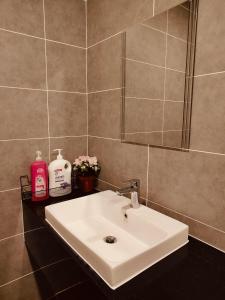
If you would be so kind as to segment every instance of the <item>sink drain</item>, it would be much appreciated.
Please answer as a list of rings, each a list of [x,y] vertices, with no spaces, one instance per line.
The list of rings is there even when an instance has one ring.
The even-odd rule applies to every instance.
[[[117,242],[117,241],[116,237],[112,236],[106,236],[106,238],[105,236],[103,240],[107,243],[112,244],[113,244]]]

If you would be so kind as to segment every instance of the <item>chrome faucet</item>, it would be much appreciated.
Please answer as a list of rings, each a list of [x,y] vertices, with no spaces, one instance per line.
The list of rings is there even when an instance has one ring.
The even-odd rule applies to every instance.
[[[139,208],[140,204],[139,205],[140,185],[140,180],[138,179],[132,179],[127,181],[125,181],[129,183],[129,185],[130,186],[119,189],[116,193],[120,196],[125,195],[123,194],[131,193],[131,207],[137,209],[135,208]]]

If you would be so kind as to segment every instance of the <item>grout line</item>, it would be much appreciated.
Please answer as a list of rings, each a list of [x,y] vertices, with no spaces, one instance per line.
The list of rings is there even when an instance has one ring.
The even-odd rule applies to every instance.
[[[20,236],[24,234],[24,232],[20,232],[20,233],[10,236],[0,239],[0,243],[6,240],[17,237],[18,236]]]
[[[57,292],[52,296],[49,298],[46,299],[49,300],[56,298],[54,297],[58,295],[59,295],[68,290],[72,288],[80,285],[86,282],[88,282],[88,279],[84,280],[83,280],[76,283],[66,288],[64,288],[64,289]]]
[[[14,89],[25,90],[37,91],[48,92],[53,92],[64,93],[68,93],[77,94],[86,95],[86,93],[82,92],[74,91],[70,91],[56,90],[46,89],[36,88],[24,87],[12,86],[0,85],[0,88],[2,88]]]
[[[125,60],[138,63],[143,64],[144,64],[154,67],[162,69],[166,69],[165,68],[164,66],[157,65],[143,61],[138,60],[130,58],[127,58],[126,56]]]
[[[45,51],[45,63],[46,81],[46,87],[47,91],[46,98],[47,116],[47,120],[48,136],[48,159],[50,163],[51,155],[50,156],[51,149],[50,132],[50,123],[49,106],[49,101],[48,84],[48,67],[47,50],[46,33],[46,25],[45,20],[46,22],[45,9],[45,0],[43,0],[43,11],[44,33]]]
[[[168,42],[167,34],[166,34],[165,47],[165,64],[164,81],[164,97],[163,108],[162,117],[163,115],[162,122],[162,146],[164,143],[164,136],[163,134],[165,122],[165,107],[166,91],[166,74],[167,58]],[[168,10],[166,13],[166,33],[168,32]]]
[[[116,88],[107,89],[103,90],[99,90],[90,92],[88,92],[88,95],[91,94],[99,93],[111,91],[120,90],[124,87],[118,87]]]
[[[0,140],[0,142],[7,142],[18,141],[22,141],[37,140],[45,140],[49,138],[47,137],[43,137],[37,138],[31,137],[33,138],[26,138],[12,139],[6,139]]]
[[[24,33],[11,30],[3,28],[0,28],[0,31],[4,31],[6,32],[15,34],[20,35],[31,38],[33,38],[45,41],[45,40],[50,42],[62,44],[66,46],[74,47],[77,48],[85,50],[87,48],[80,46],[76,45],[63,42],[55,40],[49,39],[46,38],[46,35],[43,36],[45,37],[40,37]],[[45,19],[44,22],[45,24]],[[44,30],[45,32],[45,29]]]
[[[146,98],[142,97],[126,96],[125,95],[125,99],[136,99],[140,100],[155,101],[165,101],[169,102],[182,103],[185,101],[181,100],[183,101],[179,100],[164,99],[166,100],[162,99]]]
[[[28,138],[14,139],[0,140],[0,142],[5,142],[20,141],[38,140],[45,140],[51,138],[49,139],[60,138],[74,138],[85,137],[87,136],[85,133],[84,135],[70,136],[52,136],[48,137],[34,138]]]
[[[181,38],[180,38],[168,33],[166,33],[167,35],[168,36],[176,39],[186,44],[188,43],[188,41]]]
[[[0,88],[16,89],[24,90],[39,91],[46,92],[46,89],[31,88],[25,87],[20,87],[12,86],[0,85]]]
[[[149,189],[149,174],[150,158],[150,148],[148,144],[147,150],[147,154],[148,152],[147,157],[147,167],[146,182],[146,199],[148,199]],[[144,201],[146,201],[145,205],[146,204],[147,207],[147,200]]]
[[[86,50],[86,47],[79,46],[71,44],[70,44],[63,42],[58,41],[45,38],[47,39],[45,39],[47,42],[51,42],[60,44],[71,47],[78,48],[79,49]]]
[[[117,33],[112,35],[108,37],[93,44],[87,47],[87,49],[89,49],[102,43],[114,37],[123,33],[126,29],[122,30],[118,32]]]
[[[73,91],[69,91],[57,90],[48,89],[45,91],[49,92],[64,93],[75,94],[86,95],[86,93],[84,92]]]
[[[147,24],[141,23],[140,25],[144,27],[148,28],[161,33],[165,35],[167,35],[171,37],[181,41],[181,42],[188,43],[188,41],[181,38],[173,35],[169,33],[162,30],[156,28]]]
[[[165,35],[167,33],[163,31],[154,27],[144,23],[139,24],[144,27],[146,27],[158,32],[159,32]]]
[[[183,5],[181,3],[179,6],[188,11],[189,13],[190,11],[190,9],[189,9]]]
[[[44,38],[36,36],[35,36],[28,34],[15,31],[3,28],[0,28],[0,31],[4,31],[10,33],[21,35],[28,37],[37,39],[44,40]]]
[[[221,74],[225,73],[225,71],[220,71],[218,72],[206,73],[204,74],[194,75],[194,78],[206,76],[210,76],[214,75]]]
[[[70,259],[70,257],[65,258],[61,259],[49,264],[39,268],[35,270],[24,275],[10,281],[4,284],[0,285],[0,288],[8,285],[19,280],[24,278],[37,272],[46,268],[50,267],[59,263]]]
[[[103,139],[116,141],[120,141],[122,140],[118,139],[106,137],[97,136],[93,135],[89,135],[89,137],[94,138]]]
[[[155,0],[153,0],[153,18],[155,15]]]
[[[206,154],[214,155],[225,156],[225,153],[223,153],[211,152],[202,150],[194,149],[183,149],[191,152],[194,152]]]
[[[181,73],[185,74],[185,72],[177,69],[167,68],[166,66],[162,66],[153,64],[146,62],[142,61],[129,58],[126,57],[125,59],[132,62],[141,63],[139,64],[144,64],[154,67],[162,69],[175,71]],[[166,40],[167,42],[167,39]]]
[[[140,132],[142,131],[138,132],[124,132],[125,135],[141,134],[157,133],[168,132],[182,132],[183,130],[174,129],[174,131],[172,128],[171,130],[157,131],[158,130],[152,131],[144,131]]]
[[[4,190],[0,190],[0,193],[8,192],[11,191],[20,190],[20,187],[16,187],[18,188],[13,188]]]
[[[86,135],[82,135],[70,136],[50,136],[50,139],[54,139],[67,138],[76,138],[85,137],[88,135],[84,134]]]
[[[0,239],[0,243],[5,240],[12,239],[10,238],[15,238],[15,237],[23,235],[23,237],[25,233],[27,233],[35,231],[46,228],[44,226],[40,226],[40,227],[33,229],[21,232],[17,234],[13,235]],[[18,189],[20,189],[19,187]]]
[[[144,200],[147,200],[148,202],[152,202],[152,203],[157,205],[168,210],[177,214],[185,217],[196,222],[208,227],[213,229],[222,233],[225,233],[225,231],[222,230],[210,225],[200,221],[189,216],[181,213],[177,211],[167,207],[151,200],[147,199]]]
[[[112,186],[118,189],[119,189],[119,187],[108,182],[99,178],[97,179],[102,182]]]
[[[193,149],[183,148],[184,151],[190,152],[194,152],[213,155],[225,156],[225,153],[213,152],[196,149]],[[40,138],[26,138],[16,139],[0,140],[0,142],[6,142],[21,141],[38,140],[45,140],[49,138],[47,137],[42,137]],[[50,138],[54,139],[59,138],[73,138],[86,137],[87,135],[81,135],[77,136],[59,136],[55,137],[51,136]],[[116,139],[107,137],[96,136],[92,135],[88,135],[89,137],[92,137],[102,139],[112,140],[117,141],[121,141],[120,139]],[[1,192],[5,192],[16,189],[20,189],[18,188],[11,188],[13,189],[8,189],[0,191]],[[171,148],[173,148],[172,146]]]

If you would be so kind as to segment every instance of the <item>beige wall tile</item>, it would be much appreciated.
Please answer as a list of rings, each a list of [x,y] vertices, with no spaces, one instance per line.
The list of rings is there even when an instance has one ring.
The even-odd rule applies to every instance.
[[[139,24],[134,26],[133,26],[126,31],[126,58],[137,60],[157,65],[161,66],[165,66],[166,44],[166,38],[165,34],[145,26]]]
[[[186,1],[182,0],[155,0],[154,13],[157,14],[161,13],[162,12],[178,5]]]
[[[164,95],[164,74],[165,72],[163,68],[155,67],[148,65],[136,62],[130,61],[126,61],[126,96],[129,97],[145,98],[154,99],[163,99]]]
[[[44,36],[43,5],[42,1],[38,0],[27,1],[21,0],[2,0],[0,3],[0,27],[5,29],[28,34],[35,36],[42,37]]]
[[[100,179],[104,180],[116,186],[121,186],[124,181],[133,178],[139,178],[141,181],[141,195],[146,196],[146,179],[147,165],[146,167],[147,159],[147,147],[127,144],[122,143],[118,141],[107,139],[101,139],[89,137],[89,155],[96,155],[102,167],[100,175]]]
[[[185,82],[185,75],[184,73],[171,70],[167,69],[166,72],[166,79],[165,94],[166,100],[182,101],[184,100]]]
[[[164,32],[166,32],[167,26],[167,12],[162,12],[164,13],[161,13],[152,17],[149,19],[143,22],[143,24],[147,25],[154,28]]]
[[[225,34],[224,17],[225,5],[225,1],[221,0],[214,1],[208,0],[200,1],[199,5],[198,24],[197,34],[196,57],[196,63],[195,74],[202,74],[216,72],[225,70],[225,55],[224,48],[225,42],[224,38]]]
[[[37,39],[24,36],[8,32],[0,31],[0,66],[1,64],[0,73],[0,85],[15,86],[21,87],[38,88],[45,88],[45,59],[44,44],[44,40]]]
[[[188,28],[189,18],[189,11],[183,7],[182,6],[178,6],[174,8],[173,8],[168,11],[168,33],[174,36],[182,39],[186,41],[187,41]]]
[[[175,151],[155,149],[151,149],[150,155],[149,176],[149,199],[161,205],[165,206],[178,212],[221,230],[225,231],[225,223],[224,214],[225,204],[223,200],[225,193],[225,181],[224,177],[225,159],[223,156],[212,155],[204,153]]]
[[[117,88],[121,87],[122,83],[122,58],[121,60],[122,52],[122,38],[120,34],[108,40],[88,49],[88,92],[109,89]]]
[[[142,144],[146,146],[147,145],[161,146],[162,144],[162,132],[151,132],[153,133],[148,133],[126,134],[124,135],[124,139],[127,143],[128,142],[136,144]]]
[[[23,299],[42,300],[44,296],[47,298],[53,295],[49,293],[49,289],[47,284],[46,283],[44,292],[40,291],[40,282],[38,281],[44,280],[44,278],[42,279],[38,271],[38,274],[31,274],[13,282],[8,285],[4,286],[0,288],[0,294],[1,300],[5,300],[10,299],[12,300]],[[39,275],[38,280],[35,275]]]
[[[31,138],[48,137],[47,109],[47,97],[46,92],[37,91],[31,90],[22,90],[16,89],[0,88],[0,105],[2,113],[1,116],[0,140],[8,139]]]
[[[85,14],[85,1],[80,1],[69,0],[65,1],[57,0],[45,0],[46,29],[46,34],[48,39],[59,41],[83,47],[86,47],[86,43]]]
[[[15,235],[22,232],[23,231],[22,224],[22,218],[21,197],[20,190],[13,190],[15,191],[0,192],[0,209],[1,213],[0,224],[0,239],[6,238],[6,237],[10,236]]]
[[[48,69],[48,88],[52,90],[72,91],[81,92],[86,92],[86,50],[78,48],[64,45],[52,42],[47,42],[47,47]]]
[[[51,143],[50,141],[51,147],[51,161],[56,159],[56,152],[53,152],[54,149],[63,149],[62,154],[64,159],[68,160],[72,163],[74,162],[75,158],[76,158],[81,155],[86,155],[87,151],[87,137],[71,137],[65,138],[51,138]]]
[[[33,140],[25,140],[15,141],[15,140],[4,142],[0,142],[0,156],[2,157],[2,161],[0,169],[1,175],[0,190],[4,190],[19,187],[19,177],[23,175],[30,175],[30,167],[31,163],[35,160],[35,154],[36,150],[41,150],[43,159],[47,160],[48,150],[48,139],[35,139]]]
[[[159,100],[154,101],[142,99],[126,98],[125,101],[125,133],[140,132],[162,131],[163,111],[163,101],[157,101]]]
[[[48,97],[49,101],[49,114],[50,132],[50,136],[56,137],[59,136],[68,136],[87,135],[87,102],[86,95],[75,94],[69,93],[64,93],[50,92]]]
[[[220,231],[215,228],[207,226],[208,225],[199,222],[184,215],[178,213],[165,207],[163,207],[154,202],[148,201],[147,206],[160,212],[171,217],[180,221],[188,225],[189,227],[189,233],[193,236],[206,242],[224,251],[225,249],[225,233],[224,233]]]
[[[18,278],[45,266],[49,265],[55,262],[63,259],[67,257],[68,259],[68,254],[62,246],[50,231],[46,228],[40,228],[37,230],[35,230],[25,233],[25,237],[22,234],[0,241],[0,285],[4,284],[10,281]],[[24,242],[24,237],[26,241],[26,243]]]
[[[23,236],[19,235],[5,240],[0,241],[0,250],[1,248],[0,255],[1,268],[0,273],[0,283],[1,285],[7,282],[17,278],[30,272],[32,272],[32,267],[24,240]]]
[[[179,40],[170,36],[168,36],[167,39],[167,61],[166,66],[169,68],[185,72],[186,66],[186,60],[187,46],[186,42]]]
[[[113,0],[115,1],[107,0],[93,0],[88,2],[88,45],[91,45],[104,39],[110,36],[123,30],[128,27],[152,16],[153,14],[153,1],[151,0],[146,1],[138,0]]]
[[[179,102],[165,101],[164,110],[164,130],[182,130],[183,122],[183,112],[184,104],[183,102]]]
[[[100,136],[105,137],[116,138],[120,138],[120,116],[121,94],[121,90],[116,90],[107,92],[88,94],[88,115],[89,131],[89,135]]]
[[[225,111],[225,105],[224,101],[225,89],[225,73],[211,76],[206,76],[195,78],[193,101],[192,112],[191,148],[196,149],[213,152],[225,153],[225,142],[224,138],[225,118],[224,119]]]
[[[164,131],[163,134],[163,146],[167,147],[176,148],[180,149],[182,145],[182,131],[176,131],[170,130],[172,131]]]

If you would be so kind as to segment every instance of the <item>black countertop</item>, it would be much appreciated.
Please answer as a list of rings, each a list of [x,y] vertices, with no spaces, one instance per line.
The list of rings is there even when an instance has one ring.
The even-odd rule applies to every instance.
[[[60,272],[62,277],[65,272],[70,277],[70,281],[75,280],[74,284],[53,295],[51,299],[59,300],[82,299],[128,299],[132,300],[157,299],[183,299],[181,300],[209,299],[216,300],[225,299],[225,254],[189,236],[189,243],[140,274],[122,286],[115,290],[111,290],[94,271],[73,252],[47,224],[44,219],[44,206],[54,203],[68,200],[68,196],[60,199],[54,198],[39,204],[32,203],[31,201],[23,201],[23,206],[25,237],[26,245],[31,255],[35,265],[40,260],[39,255],[43,255],[42,250],[37,250],[37,241],[43,238],[35,228],[43,228],[48,232],[45,236],[46,242],[49,248],[54,247],[51,251],[55,249],[53,240],[64,249],[70,258],[70,268],[74,269],[70,276],[69,268],[64,266]],[[46,285],[59,281],[59,273],[55,274],[47,281],[41,281],[40,285],[40,289],[47,289]],[[81,192],[78,191],[69,197],[70,199],[82,196]],[[44,295],[42,299],[47,299]]]

